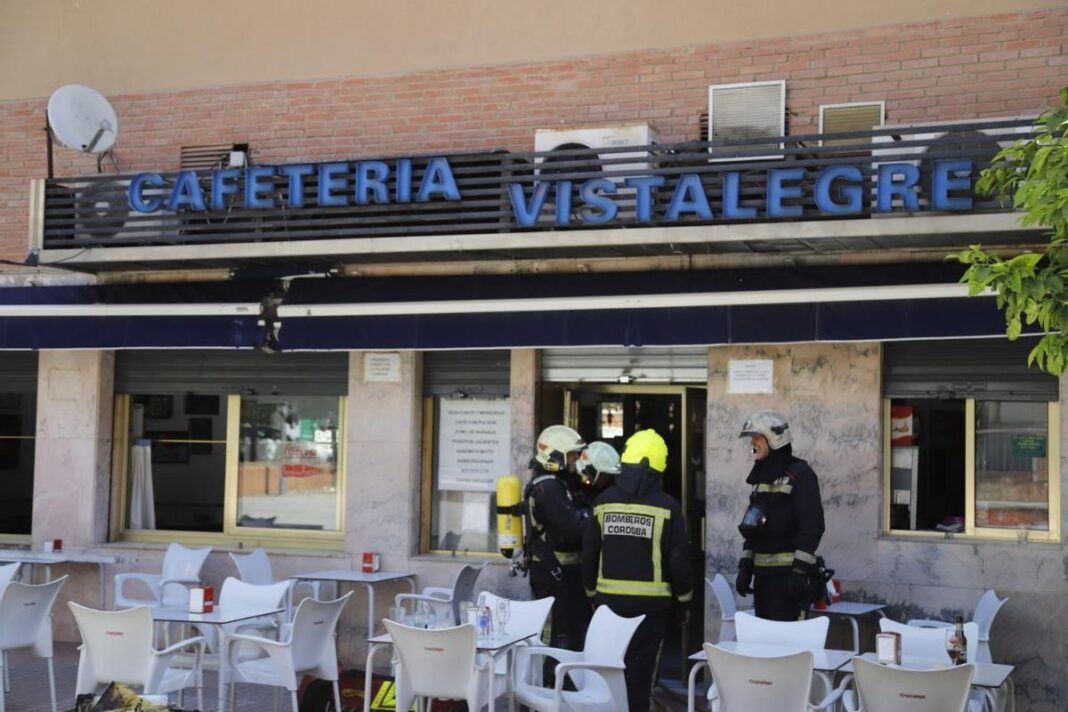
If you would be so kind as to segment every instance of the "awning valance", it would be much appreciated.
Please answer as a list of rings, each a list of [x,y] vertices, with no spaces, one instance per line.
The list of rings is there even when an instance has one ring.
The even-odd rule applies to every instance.
[[[966,287],[958,283],[960,265],[918,265],[810,267],[618,274],[541,275],[335,279],[295,281],[278,311],[282,349],[441,349],[588,346],[643,346],[911,339],[1003,335],[1004,321],[991,298],[968,297]]]
[[[274,280],[235,280],[224,282],[148,283],[144,284],[11,287],[0,289],[0,349],[84,349],[159,348],[251,348],[262,342],[261,303],[278,286]]]

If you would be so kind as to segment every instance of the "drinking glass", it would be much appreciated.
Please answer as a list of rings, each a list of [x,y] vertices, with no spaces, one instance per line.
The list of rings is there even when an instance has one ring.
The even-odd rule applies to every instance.
[[[499,631],[501,635],[506,635],[506,626],[510,617],[510,600],[502,598],[497,600],[497,614],[500,627]]]
[[[406,612],[404,606],[393,606],[389,608],[389,619],[401,624],[406,625],[408,624]]]

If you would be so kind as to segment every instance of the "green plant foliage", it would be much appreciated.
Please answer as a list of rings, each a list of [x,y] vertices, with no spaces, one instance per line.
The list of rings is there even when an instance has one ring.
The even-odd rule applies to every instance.
[[[1007,259],[991,254],[976,245],[949,257],[969,266],[961,280],[969,285],[969,294],[976,295],[988,290],[996,292],[997,307],[1005,312],[1007,337],[1012,341],[1020,336],[1024,325],[1039,324],[1044,335],[1029,355],[1028,362],[1053,375],[1061,375],[1068,363],[1068,243],[1068,86],[1060,90],[1061,105],[1040,115],[1032,135],[999,151],[988,168],[983,170],[976,185],[977,191],[1010,200],[1023,225],[1038,225],[1050,228],[1044,252],[1021,254]]]

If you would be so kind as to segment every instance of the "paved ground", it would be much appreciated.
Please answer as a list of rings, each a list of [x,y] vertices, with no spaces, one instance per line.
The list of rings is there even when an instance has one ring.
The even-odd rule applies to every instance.
[[[46,661],[21,653],[14,653],[9,656],[11,679],[11,690],[6,696],[6,712],[50,712],[49,687]],[[56,643],[55,665],[58,711],[63,712],[73,707],[78,655],[75,644]],[[274,697],[272,688],[240,684],[237,695],[237,712],[263,712],[274,709]],[[666,689],[657,690],[658,710],[673,712],[685,710],[685,686],[678,692],[670,692]],[[216,712],[217,677],[214,672],[205,672],[205,712]],[[185,701],[190,710],[195,706],[195,693],[190,692]],[[284,696],[280,708],[284,712],[289,712],[289,705]],[[499,704],[497,710],[507,709],[507,705]]]

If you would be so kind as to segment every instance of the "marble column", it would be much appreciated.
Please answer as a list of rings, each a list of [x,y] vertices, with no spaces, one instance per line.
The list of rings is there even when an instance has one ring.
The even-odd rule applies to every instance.
[[[61,538],[68,547],[84,547],[106,541],[112,438],[114,363],[114,353],[110,351],[41,351],[39,355],[32,536],[35,545],[46,539]]]
[[[540,351],[533,349],[513,349],[511,353],[510,399],[511,417],[511,451],[510,460],[511,472],[525,480],[536,437],[537,397],[541,366]]]

